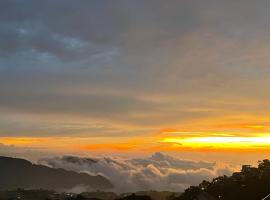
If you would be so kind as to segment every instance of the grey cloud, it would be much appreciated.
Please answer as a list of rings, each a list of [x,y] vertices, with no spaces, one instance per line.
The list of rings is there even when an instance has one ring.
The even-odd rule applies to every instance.
[[[24,109],[25,112],[29,111],[30,112],[59,113],[63,112],[70,113],[78,113],[82,115],[92,114],[95,115],[106,115],[121,114],[125,113],[129,111],[131,112],[135,110],[145,109],[151,106],[149,103],[141,101],[140,100],[122,96],[102,95],[82,95],[48,94],[32,94],[22,93],[16,92],[18,93],[2,96],[0,102],[2,108],[12,108],[16,110]]]
[[[0,92],[0,111],[23,114],[34,113],[41,116],[49,114],[69,114],[74,116],[97,117],[106,120],[110,119],[119,122],[140,125],[165,125],[169,123],[184,122],[192,118],[208,117],[219,112],[185,112],[192,107],[211,107],[212,103],[209,99],[233,101],[239,97],[247,98],[270,99],[269,95],[264,91],[269,82],[268,42],[269,38],[269,2],[248,0],[228,1],[199,0],[183,1],[151,1],[90,1],[84,0],[70,1],[2,0],[0,7]],[[168,96],[173,102],[156,103],[142,100],[145,96],[154,98],[158,96]],[[243,107],[236,102],[234,106],[225,107],[229,111],[249,112],[249,105]],[[194,103],[191,105],[185,103],[186,99]]]
[[[42,118],[38,115],[30,115],[30,120],[24,117],[26,115],[15,115],[9,114],[3,113],[5,114],[0,115],[0,127],[1,125],[0,136],[3,137],[35,137],[39,138],[44,137],[53,137],[57,136],[59,137],[63,136],[88,138],[95,137],[130,137],[148,134],[152,130],[140,128],[135,130],[126,130],[122,128],[116,127],[110,124],[106,123],[102,123],[97,120],[89,120],[82,122],[81,118],[77,118],[73,116],[72,121],[66,120],[61,118],[60,122],[53,119],[47,119]]]
[[[183,160],[159,153],[157,153],[148,158],[132,159],[110,158],[96,158],[94,159],[73,157],[69,156],[41,159],[39,163],[58,168],[58,167],[77,171],[81,171],[93,174],[101,174],[109,178],[113,183],[117,192],[121,192],[145,190],[164,190],[181,191],[190,185],[196,184],[200,183],[203,179],[209,180],[220,175],[232,173],[233,169],[225,165],[221,166],[217,164],[213,163],[189,161]]]
[[[17,90],[16,92],[12,91],[7,91],[0,97],[0,107],[3,111],[7,112],[50,115],[59,115],[57,116],[65,115],[90,118],[102,119],[130,124],[141,125],[151,125],[159,123],[165,123],[184,120],[192,117],[199,118],[205,116],[206,113],[198,111],[187,111],[183,108],[179,108],[174,110],[167,110],[167,103],[159,103],[149,100],[145,100],[131,96],[115,95],[106,95],[90,94],[86,95],[72,94],[56,94],[40,92],[28,92]]]
[[[7,56],[11,57],[12,55],[16,57],[18,53],[36,51],[42,54],[46,54],[54,56],[64,61],[76,60],[89,57],[90,56],[105,51],[108,45],[107,43],[100,43],[102,39],[102,34],[106,34],[106,37],[110,37],[113,33],[107,25],[110,26],[110,21],[104,26],[105,30],[99,30],[99,23],[101,19],[100,9],[107,9],[105,7],[101,8],[100,3],[91,1],[91,3],[86,1],[76,2],[69,1],[61,2],[50,1],[46,2],[40,1],[15,1],[11,2],[3,0],[0,18],[0,35],[3,41],[3,45],[1,47],[2,56]],[[109,20],[113,18],[108,16],[105,19]],[[122,18],[118,18],[113,21],[117,22]]]
[[[24,158],[29,159],[33,161],[37,161],[41,157],[45,157],[53,155],[57,156],[59,154],[51,152],[47,149],[45,151],[45,149],[29,147],[19,147],[12,145],[6,145],[1,143],[1,137],[0,139],[0,156],[16,157],[20,158]]]

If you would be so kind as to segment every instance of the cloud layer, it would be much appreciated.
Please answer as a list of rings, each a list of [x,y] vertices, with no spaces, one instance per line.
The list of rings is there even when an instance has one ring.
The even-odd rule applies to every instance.
[[[38,162],[55,168],[62,168],[70,170],[74,170],[80,172],[86,172],[90,174],[100,174],[110,179],[114,185],[116,192],[128,192],[144,190],[161,190],[182,191],[190,185],[194,185],[199,183],[203,180],[209,180],[217,176],[226,174],[227,175],[231,174],[234,169],[226,165],[222,165],[214,163],[199,162],[183,160],[160,153],[154,153],[151,157],[145,158],[140,158],[128,159],[107,157],[105,158],[84,158],[68,156],[59,157],[42,159]]]

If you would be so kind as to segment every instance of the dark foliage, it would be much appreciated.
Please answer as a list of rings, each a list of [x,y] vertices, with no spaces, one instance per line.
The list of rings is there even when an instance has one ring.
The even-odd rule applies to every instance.
[[[151,200],[151,198],[150,197],[145,195],[140,195],[132,194],[128,196],[126,196],[115,200]]]
[[[225,176],[217,177],[210,182],[204,181],[198,186],[192,186],[186,190],[180,197],[175,198],[175,200],[193,200],[200,199],[199,196],[206,193],[209,197],[204,199],[211,199],[234,200],[260,200],[264,197],[270,193],[270,161],[266,159],[258,162],[258,167],[253,167],[249,165],[243,165],[241,172],[233,173],[231,177]]]
[[[42,190],[43,189],[36,190],[32,190],[16,189],[18,190],[14,190],[0,191],[0,200],[43,200],[48,199],[53,196],[54,196],[55,192],[54,191]]]

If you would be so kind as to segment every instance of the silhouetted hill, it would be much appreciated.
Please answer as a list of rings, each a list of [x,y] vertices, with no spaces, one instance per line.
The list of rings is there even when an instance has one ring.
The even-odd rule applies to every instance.
[[[104,177],[99,175],[95,176],[91,176],[85,173],[79,173],[62,169],[58,169],[50,168],[46,166],[33,164],[27,160],[0,156],[0,190],[12,189],[19,188],[35,189],[39,188],[48,189],[58,190],[67,189],[82,185],[88,188],[105,190],[113,187],[110,181]]]
[[[243,165],[241,171],[233,173],[231,177],[225,176],[217,177],[210,182],[204,181],[198,186],[192,186],[186,190],[183,194],[173,200],[198,200],[202,199],[209,200],[215,199],[230,200],[261,200],[270,193],[270,161],[266,159],[259,162],[258,167],[253,167],[249,165]]]
[[[144,195],[137,195],[133,193],[133,194],[120,198],[116,199],[117,200],[152,200],[151,197]]]

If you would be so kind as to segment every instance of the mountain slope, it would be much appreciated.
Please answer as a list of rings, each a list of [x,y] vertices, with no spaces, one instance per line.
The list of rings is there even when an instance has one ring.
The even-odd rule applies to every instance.
[[[79,173],[62,169],[56,169],[41,165],[37,165],[33,164],[27,160],[0,156],[0,175],[1,179],[0,184],[0,190],[6,189],[25,188],[30,189],[37,188],[50,189],[57,190],[70,189],[74,187],[82,185],[90,189],[96,189],[105,190],[113,187],[110,181],[104,177],[99,175],[95,176],[91,176],[85,173]]]

